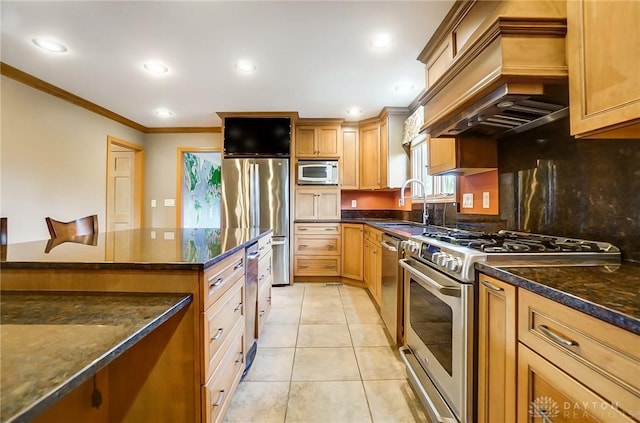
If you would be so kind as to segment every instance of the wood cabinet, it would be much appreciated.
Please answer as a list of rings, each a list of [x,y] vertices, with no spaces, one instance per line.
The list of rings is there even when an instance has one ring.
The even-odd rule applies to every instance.
[[[360,145],[359,151],[360,153],[359,160],[359,189],[378,189],[382,187],[381,172],[381,153],[379,127],[379,123],[377,122],[361,127],[359,131]]]
[[[313,126],[305,125],[300,125],[296,127],[296,157],[301,158],[336,158],[340,157],[341,151],[341,129],[339,124],[337,125],[330,125],[326,126],[322,125]]]
[[[273,279],[272,236],[268,236],[261,238],[258,242],[258,251],[259,255],[258,268],[258,293],[256,309],[256,337],[259,338],[261,336],[264,324],[267,320],[271,310],[271,296]]]
[[[569,71],[570,117],[571,134],[579,138],[640,138],[640,27],[638,23],[640,15],[640,1],[614,1],[577,0],[567,2],[567,55]]]
[[[381,284],[382,262],[382,249],[380,242],[382,239],[382,232],[367,226],[364,227],[364,268],[363,272],[364,280],[368,290],[379,305],[381,304]]]
[[[479,300],[478,373],[478,422],[506,421],[531,422],[543,421],[564,422],[633,422],[633,416],[640,416],[640,363],[639,336],[529,291],[480,274]]]
[[[238,385],[245,366],[244,334],[245,330],[245,307],[251,307],[253,304],[247,304],[244,291],[245,279],[244,267],[245,251],[241,250],[205,271],[205,282],[202,287],[205,301],[205,309],[203,313],[204,329],[204,338],[202,342],[204,353],[204,371],[202,375],[202,403],[203,421],[209,423],[222,421],[230,404],[234,392]]]
[[[342,244],[341,271],[341,276],[358,281],[363,281],[363,265],[364,239],[363,224],[341,224],[342,237]]]
[[[516,422],[516,354],[517,344],[516,327],[517,306],[516,287],[485,275],[481,274],[479,289],[478,365],[478,423],[509,422]]]
[[[306,220],[336,220],[341,218],[341,204],[340,189],[336,187],[301,187],[297,186],[295,190],[295,219]]]
[[[343,141],[342,146],[342,155],[340,161],[340,185],[342,189],[354,190],[359,189],[359,131],[357,126],[347,126],[343,125],[342,130],[342,137]]]
[[[562,394],[552,398],[564,408],[585,407],[583,403],[589,403],[585,410],[596,421],[628,421],[621,417],[621,412],[640,417],[640,360],[639,337],[634,334],[528,291],[520,289],[518,295],[518,337],[521,344],[526,345],[540,360],[531,355],[519,357],[518,386],[518,407],[537,397],[535,382],[537,374]],[[523,418],[523,410],[519,409],[518,414]],[[530,362],[534,363],[534,371],[528,370],[532,366]],[[615,404],[615,410],[611,410],[611,404]]]
[[[495,139],[476,137],[438,138],[434,138],[428,137],[428,171],[429,175],[441,175],[445,174],[468,175],[485,172],[496,169],[498,164],[497,157],[497,143]]]
[[[341,265],[340,264],[341,246],[340,223],[294,223],[294,276],[340,276]]]

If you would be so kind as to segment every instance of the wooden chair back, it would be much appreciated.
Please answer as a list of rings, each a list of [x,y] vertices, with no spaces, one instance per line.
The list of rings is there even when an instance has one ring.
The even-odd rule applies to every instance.
[[[68,222],[59,221],[46,217],[45,219],[51,238],[67,238],[67,239],[78,236],[98,234],[98,222],[97,215],[91,215]]]

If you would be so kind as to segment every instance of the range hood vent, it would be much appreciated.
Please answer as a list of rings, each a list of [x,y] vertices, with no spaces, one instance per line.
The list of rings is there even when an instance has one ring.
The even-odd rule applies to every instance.
[[[424,106],[424,123],[420,130],[432,137],[454,137],[461,134],[485,136],[497,138],[525,131],[568,115],[568,71],[565,52],[566,12],[564,2],[552,0],[529,2],[506,0],[498,2],[467,1],[457,0],[449,16],[430,40],[418,59],[426,65],[427,89],[418,101]]]
[[[429,131],[431,136],[436,137],[455,136],[466,133],[488,136],[499,138],[523,132],[568,116],[568,111],[566,95],[567,91],[566,85],[553,86],[549,87],[539,86],[532,87],[530,94],[525,94],[519,85],[506,83],[487,96],[481,99],[449,118],[433,125]],[[554,92],[549,92],[552,87]],[[548,92],[544,92],[545,87]]]

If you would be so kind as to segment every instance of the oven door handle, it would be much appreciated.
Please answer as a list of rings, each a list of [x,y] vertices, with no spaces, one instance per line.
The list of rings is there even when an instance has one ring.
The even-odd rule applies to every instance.
[[[460,287],[455,287],[442,285],[438,283],[432,279],[426,276],[419,273],[410,263],[411,259],[400,259],[399,262],[400,266],[418,277],[422,281],[427,283],[436,289],[445,296],[460,297],[462,290]]]

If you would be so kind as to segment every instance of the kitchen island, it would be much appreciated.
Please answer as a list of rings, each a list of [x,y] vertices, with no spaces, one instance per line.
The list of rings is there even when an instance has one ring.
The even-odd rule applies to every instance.
[[[240,294],[239,304],[243,301],[245,247],[270,237],[271,230],[258,228],[198,229],[166,228],[144,229],[99,233],[96,246],[69,241],[47,249],[47,240],[7,245],[6,261],[1,262],[1,290],[121,293],[163,293],[190,294],[193,300],[179,312],[179,318],[171,319],[109,365],[108,375],[109,395],[104,401],[113,405],[91,422],[119,421],[192,422],[208,421],[207,397],[217,398],[219,393],[209,390],[213,379],[210,371],[229,362],[244,365],[244,359],[238,361],[231,349],[243,349],[238,340],[244,332],[244,307],[232,304]],[[210,317],[218,311],[218,300],[225,302],[221,305],[241,314],[223,336],[211,339]],[[66,421],[79,421],[77,416],[69,415]],[[71,410],[79,407],[74,403],[64,408]]]
[[[1,357],[0,392],[0,420],[4,422],[30,421],[102,370],[190,303],[191,294],[156,294],[90,293],[3,291],[0,299],[1,313],[0,331],[2,342],[0,346]],[[93,404],[97,410],[102,404],[102,392]],[[106,389],[102,382],[95,392]]]

